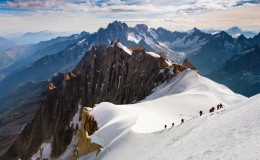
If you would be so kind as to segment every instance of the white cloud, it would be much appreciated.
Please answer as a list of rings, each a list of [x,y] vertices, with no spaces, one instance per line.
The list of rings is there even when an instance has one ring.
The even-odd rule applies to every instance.
[[[95,31],[100,27],[105,27],[110,22],[116,20],[127,22],[127,24],[134,25],[138,23],[144,23],[152,27],[164,27],[170,30],[177,30],[190,29],[194,27],[203,28],[227,28],[233,25],[240,25],[245,28],[254,29],[259,30],[260,12],[259,14],[260,4],[255,4],[253,5],[247,1],[237,0],[164,0],[130,0],[126,1],[118,0],[103,0],[102,3],[98,0],[93,0],[89,1],[83,0],[44,0],[16,0],[7,3],[7,7],[16,8],[26,8],[30,12],[15,11],[9,12],[0,10],[0,20],[4,25],[0,25],[0,32],[3,33],[21,31],[35,31],[46,30],[61,31],[78,30]]]
[[[94,11],[99,12],[97,11],[104,12],[121,12],[121,13],[125,12],[130,13],[128,12],[146,11],[148,10],[152,12],[161,11],[159,12],[166,11],[164,12],[174,11],[180,14],[189,14],[215,10],[222,10],[230,8],[235,6],[239,4],[258,3],[258,0],[252,1],[254,0],[199,0],[159,0],[161,1],[155,0],[127,0],[129,1],[121,0],[108,0],[104,1],[94,0],[79,1],[73,0],[17,0],[13,1],[8,1],[7,4],[8,7],[17,8],[38,9],[42,9],[46,10],[50,9],[55,10],[71,11],[88,12]]]

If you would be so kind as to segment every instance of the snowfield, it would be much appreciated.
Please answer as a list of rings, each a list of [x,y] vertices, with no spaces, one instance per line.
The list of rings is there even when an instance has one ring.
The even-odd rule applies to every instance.
[[[259,151],[260,143],[260,108],[258,107],[260,104],[260,95],[256,96],[230,107],[218,111],[212,114],[206,114],[178,126],[164,130],[152,133],[144,133],[146,134],[137,133],[131,129],[119,136],[111,143],[98,155],[97,159],[112,160],[130,160],[134,159],[139,160],[167,160],[171,159],[178,160],[208,160],[212,159],[243,160],[258,160],[260,156],[260,149]]]
[[[194,71],[190,70],[185,70],[170,81],[159,86],[155,89],[153,93],[144,100],[136,104],[122,105],[116,105],[106,102],[100,104],[91,111],[98,123],[99,129],[91,136],[91,140],[102,145],[104,149],[94,158],[95,154],[85,156],[92,159],[103,160],[167,160],[172,159],[177,160],[194,159],[239,159],[243,160],[248,159],[259,159],[260,155],[260,107],[260,95],[249,98],[234,93],[226,87],[201,76]],[[217,110],[209,115],[208,110],[220,103],[225,105],[224,109]],[[201,109],[204,113],[200,118],[199,114]],[[185,119],[184,124],[180,124],[182,118]],[[167,125],[167,129],[164,129],[164,125]],[[172,123],[176,124],[172,128]]]

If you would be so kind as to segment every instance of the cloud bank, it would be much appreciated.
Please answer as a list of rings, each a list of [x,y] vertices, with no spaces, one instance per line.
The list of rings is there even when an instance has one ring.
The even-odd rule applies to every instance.
[[[87,0],[14,0],[10,1],[0,2],[0,22],[6,25],[0,25],[0,34],[9,32],[49,30],[58,31],[78,30],[95,31],[100,27],[105,27],[110,22],[116,20],[124,21],[133,26],[138,23],[143,23],[153,27],[164,27],[170,30],[186,30],[194,27],[203,28],[212,28],[225,29],[235,25],[252,30],[260,30],[260,15],[259,11],[260,7],[260,0],[159,0]]]
[[[60,11],[83,12],[101,12],[110,13],[108,12],[115,13],[133,13],[137,12],[148,11],[157,13],[174,12],[177,14],[191,14],[205,12],[207,11],[224,10],[234,7],[247,4],[260,4],[259,0],[182,0],[178,1],[172,0],[127,0],[129,1],[123,0],[89,0],[87,1],[81,0],[24,0],[16,0],[12,1],[7,1],[6,6],[12,8],[34,9],[49,10]]]

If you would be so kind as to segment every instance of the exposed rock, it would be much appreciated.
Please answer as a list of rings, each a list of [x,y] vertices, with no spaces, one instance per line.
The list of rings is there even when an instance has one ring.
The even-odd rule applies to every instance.
[[[138,48],[134,49],[136,51],[145,51],[145,49],[141,44]]]
[[[65,78],[67,81],[73,79],[71,78],[76,78],[76,75],[71,72],[66,72],[65,77]]]
[[[156,58],[145,53],[145,49],[141,50],[136,50],[130,55],[116,45],[112,47],[100,46],[94,47],[86,53],[73,72],[67,72],[62,83],[57,85],[52,91],[48,93],[46,100],[43,102],[39,111],[35,116],[31,123],[27,125],[16,141],[4,156],[4,159],[29,159],[40,147],[44,141],[51,141],[52,152],[51,157],[56,158],[64,152],[69,144],[75,131],[74,127],[70,126],[70,122],[77,111],[79,103],[83,106],[93,106],[98,103],[106,101],[118,104],[134,103],[143,99],[152,92],[154,88],[173,77],[176,74],[187,68],[177,64],[172,64],[163,56]],[[82,124],[77,134],[81,139],[75,151],[78,151],[78,156],[94,150],[98,150],[100,146],[89,141],[88,136],[94,133],[97,129],[97,125],[93,117],[83,110],[82,117]]]
[[[50,81],[48,88],[49,92],[50,91],[56,88],[54,84],[51,82]]]
[[[183,66],[187,68],[189,68],[193,70],[197,71],[197,68],[187,59],[189,58],[185,58],[182,65]]]
[[[76,147],[75,148],[73,155],[71,159],[74,160],[75,160],[79,157],[95,151],[98,153],[102,150],[101,149],[102,146],[95,143],[91,142],[89,135],[93,134],[98,128],[97,123],[94,119],[94,117],[90,115],[88,110],[85,106],[82,110],[81,119],[81,125],[78,131],[77,130],[78,143]]]

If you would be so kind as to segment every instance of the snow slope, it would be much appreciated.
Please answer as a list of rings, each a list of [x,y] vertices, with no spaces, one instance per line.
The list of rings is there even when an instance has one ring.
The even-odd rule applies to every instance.
[[[206,114],[193,120],[186,122],[183,124],[172,128],[152,133],[141,134],[136,132],[131,129],[117,138],[98,155],[97,159],[112,160],[130,160],[134,159],[139,160],[149,160],[147,159],[156,160],[167,160],[171,159],[178,160],[208,160],[212,159],[245,160],[257,160],[260,156],[260,149],[259,151],[260,143],[260,108],[258,107],[260,104],[260,95],[258,95],[234,105],[218,111],[212,114]]]
[[[227,113],[226,109],[219,112],[222,114],[215,114],[211,116],[208,114],[198,118],[200,109],[207,114],[210,107],[215,106],[219,103],[225,104],[226,108],[247,99],[247,98],[234,93],[226,87],[201,76],[194,71],[190,70],[186,70],[178,75],[169,82],[157,87],[153,93],[140,103],[127,105],[116,105],[105,102],[98,105],[91,111],[98,123],[99,129],[91,136],[91,140],[102,145],[105,149],[99,153],[97,159],[109,159],[114,160],[119,159],[138,159],[142,160],[149,159],[168,159],[173,156],[178,159],[183,159],[187,155],[192,155],[191,153],[194,149],[199,141],[191,137],[187,137],[192,131],[202,131],[200,132],[195,132],[199,135],[204,135],[204,132],[209,132],[208,139],[213,138],[210,131],[214,131],[213,135],[220,134],[221,130],[215,127],[211,127],[211,130],[207,130],[209,123],[217,123],[214,117]],[[169,130],[163,130],[165,124],[169,127],[175,122],[175,126],[180,124],[182,117],[186,122],[182,125],[175,127]],[[179,157],[176,149],[179,147],[188,151],[180,153],[184,154]],[[193,141],[195,141],[194,146],[190,147],[188,144]],[[204,151],[211,156],[214,152],[208,152]],[[176,150],[174,155],[172,155],[172,150]],[[186,141],[186,138],[190,138],[190,142]],[[197,129],[198,125],[202,127]],[[196,154],[200,154],[199,150]],[[189,158],[194,160],[194,157]]]
[[[153,52],[150,52],[146,51],[146,55],[147,54],[151,56],[156,58],[160,58],[160,55],[157,54]]]
[[[117,46],[122,49],[127,53],[130,55],[132,55],[132,51],[121,43],[122,42],[117,42]]]
[[[33,155],[31,159],[34,160],[38,160],[36,159],[42,156],[42,158],[48,158],[46,157],[50,158],[51,156],[51,143],[43,143],[40,148],[37,152],[37,153]],[[42,149],[42,153],[41,154],[40,149]]]

